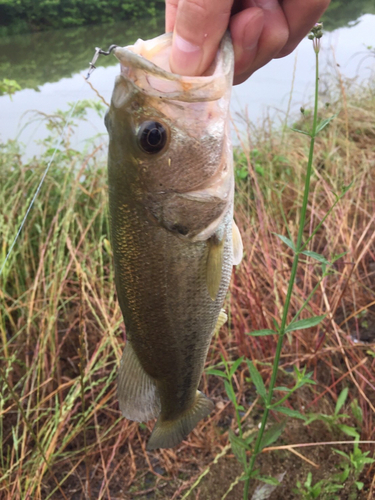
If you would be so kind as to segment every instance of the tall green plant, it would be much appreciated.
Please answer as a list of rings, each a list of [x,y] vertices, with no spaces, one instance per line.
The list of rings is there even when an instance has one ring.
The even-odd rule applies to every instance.
[[[315,95],[312,127],[310,131],[293,129],[297,132],[306,135],[310,140],[309,153],[306,171],[303,199],[299,217],[299,221],[297,241],[293,242],[290,238],[282,235],[276,235],[293,251],[294,255],[289,283],[280,325],[275,322],[275,330],[268,329],[251,332],[250,335],[257,336],[277,335],[277,344],[270,383],[267,389],[259,372],[253,362],[246,359],[251,379],[255,386],[258,394],[264,405],[264,411],[259,431],[253,448],[249,439],[244,439],[240,419],[236,418],[239,425],[239,436],[230,436],[233,450],[245,470],[242,479],[244,479],[244,500],[248,500],[250,480],[254,478],[273,483],[275,479],[261,476],[259,470],[255,469],[256,458],[262,450],[276,440],[282,433],[284,424],[278,424],[265,432],[270,410],[276,411],[291,417],[305,418],[298,411],[282,406],[292,393],[304,385],[315,383],[311,379],[312,373],[306,373],[306,368],[299,370],[294,366],[295,383],[293,388],[281,387],[277,390],[286,394],[275,402],[273,400],[280,358],[285,335],[290,332],[316,326],[324,319],[324,315],[317,316],[299,320],[298,318],[301,312],[307,305],[317,287],[311,293],[292,321],[288,325],[287,320],[299,261],[302,254],[318,261],[322,266],[322,279],[326,276],[328,267],[332,264],[321,255],[306,249],[313,236],[319,228],[323,220],[308,239],[304,242],[304,233],[311,177],[313,170],[313,161],[315,140],[319,132],[323,130],[335,116],[325,119],[318,123],[318,101],[320,40],[322,36],[322,25],[317,23],[311,31],[309,38],[313,43],[316,64],[315,77]],[[336,203],[347,192],[346,187],[336,199]],[[250,459],[246,458],[246,451],[251,452]],[[226,386],[228,391],[231,386],[227,379]],[[231,371],[226,370],[227,377],[231,374],[233,367]],[[235,403],[237,417],[239,409]]]
[[[309,38],[313,43],[315,58],[315,91],[314,108],[312,128],[310,132],[295,130],[306,135],[310,138],[310,146],[306,172],[304,192],[299,221],[299,229],[296,243],[285,237],[281,238],[294,252],[290,279],[280,325],[276,325],[276,332],[278,339],[270,384],[267,391],[262,387],[262,396],[265,406],[260,428],[251,457],[245,471],[244,499],[248,499],[249,486],[251,478],[258,475],[254,469],[256,458],[263,448],[268,444],[263,437],[271,408],[277,411],[281,409],[281,405],[289,396],[291,392],[287,392],[287,395],[276,402],[272,403],[283,342],[286,333],[296,330],[316,326],[325,316],[312,317],[305,320],[293,321],[288,326],[287,319],[300,256],[303,252],[306,246],[303,240],[311,176],[312,177],[314,148],[316,136],[329,122],[333,117],[328,120],[324,120],[318,124],[318,99],[319,77],[319,62],[320,40],[322,36],[322,25],[317,23],[311,31]],[[306,375],[305,369],[300,372],[295,368],[297,380],[295,390],[305,384],[310,382],[311,373]],[[261,378],[254,365],[252,365],[251,376],[254,381],[258,379],[260,384]],[[318,261],[320,256],[316,257]]]

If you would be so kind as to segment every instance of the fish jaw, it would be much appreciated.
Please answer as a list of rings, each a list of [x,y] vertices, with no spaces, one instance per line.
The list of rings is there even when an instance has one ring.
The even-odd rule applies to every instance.
[[[114,48],[113,52],[121,64],[123,75],[132,82],[140,91],[149,96],[169,100],[184,102],[194,102],[213,101],[222,97],[232,86],[234,58],[229,32],[224,35],[215,59],[211,65],[203,75],[198,77],[181,76],[170,71],[169,62],[169,57],[172,44],[172,33],[168,33],[147,41],[139,40],[132,46]]]

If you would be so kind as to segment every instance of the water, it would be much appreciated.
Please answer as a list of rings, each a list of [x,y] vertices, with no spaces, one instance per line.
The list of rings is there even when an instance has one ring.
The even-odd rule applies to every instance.
[[[8,95],[0,97],[1,120],[0,125],[0,141],[17,138],[26,145],[28,157],[37,154],[41,146],[38,142],[47,136],[48,132],[43,124],[33,123],[23,128],[31,118],[28,110],[37,110],[50,115],[58,109],[67,110],[69,102],[74,102],[78,99],[97,99],[96,95],[82,77],[87,74],[88,62],[92,59],[96,45],[106,49],[112,43],[124,45],[132,43],[138,38],[150,38],[163,32],[163,19],[130,24],[120,23],[109,26],[90,27],[0,38],[0,76],[16,80],[24,89],[16,93],[11,100]],[[283,122],[288,109],[293,80],[293,91],[290,109],[291,116],[295,115],[301,105],[310,105],[314,83],[314,55],[311,42],[305,38],[296,51],[284,58],[272,61],[242,84],[234,88],[231,109],[237,127],[243,130],[246,122],[237,115],[246,116],[253,122],[260,124],[268,114],[276,121]],[[369,78],[374,71],[375,56],[363,58],[370,53],[366,46],[374,46],[375,14],[365,14],[353,23],[326,33],[322,39],[321,66],[321,87],[338,78],[339,71],[343,77],[359,80]],[[89,80],[108,103],[112,92],[114,79],[119,71],[117,60],[112,56],[99,58],[97,69]],[[106,133],[103,120],[90,110],[87,122],[83,122],[74,134],[72,141],[73,147],[82,148],[86,138]]]

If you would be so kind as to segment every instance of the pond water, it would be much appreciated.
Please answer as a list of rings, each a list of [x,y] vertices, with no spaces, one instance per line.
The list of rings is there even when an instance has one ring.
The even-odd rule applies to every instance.
[[[96,94],[84,80],[89,62],[92,58],[96,46],[106,48],[113,43],[124,45],[131,44],[138,38],[150,38],[163,32],[163,19],[128,24],[124,22],[108,26],[100,26],[50,32],[12,36],[0,38],[0,77],[14,79],[24,88],[12,97],[0,96],[0,141],[17,138],[26,145],[27,157],[37,153],[41,147],[37,142],[49,133],[42,123],[24,126],[31,118],[28,110],[36,110],[52,115],[56,109],[68,110],[68,103],[83,99],[97,99]],[[238,128],[243,131],[246,123],[240,116],[247,116],[253,123],[262,122],[267,115],[277,122],[284,122],[287,109],[294,117],[301,105],[310,105],[314,82],[314,55],[310,40],[304,39],[294,53],[284,58],[272,61],[241,85],[234,87],[231,107],[232,115]],[[339,73],[344,77],[358,81],[369,78],[374,73],[375,63],[374,51],[367,48],[375,45],[375,14],[365,14],[354,22],[326,33],[322,39],[321,64],[321,89],[325,90],[327,85],[337,81]],[[115,57],[100,57],[98,67],[89,81],[108,103],[112,92],[114,79],[120,71]],[[106,133],[103,120],[90,110],[87,121],[80,124],[72,139],[73,147],[81,148],[86,138]],[[292,90],[291,106],[288,104]]]

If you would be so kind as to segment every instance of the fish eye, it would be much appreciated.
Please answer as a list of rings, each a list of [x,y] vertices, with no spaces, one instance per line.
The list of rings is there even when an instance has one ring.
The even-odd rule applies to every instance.
[[[154,121],[145,121],[140,127],[137,135],[138,137],[139,144],[142,150],[150,154],[154,154],[159,152],[165,147],[167,140],[167,132],[165,127],[161,123]]]

